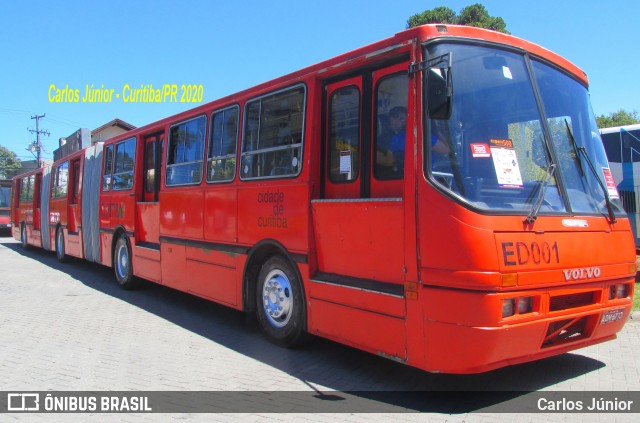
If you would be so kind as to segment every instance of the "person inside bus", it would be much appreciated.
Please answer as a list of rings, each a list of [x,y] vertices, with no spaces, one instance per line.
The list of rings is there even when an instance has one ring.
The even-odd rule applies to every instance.
[[[388,125],[384,126],[378,139],[377,152],[377,176],[380,176],[384,179],[393,179],[402,178],[404,167],[404,158],[406,138],[407,108],[400,106],[391,109],[388,115]],[[432,138],[432,153],[436,153],[440,155],[447,155],[450,151],[449,145],[444,141],[446,137],[442,135],[444,131],[434,131]],[[436,155],[432,154],[432,161],[436,161]]]
[[[386,125],[383,125],[381,133],[378,137],[376,158],[377,168],[377,175],[383,179],[395,179],[402,178],[404,167],[405,136],[407,117],[407,108],[400,106],[391,109],[387,116],[388,120]]]
[[[438,158],[438,155],[445,156],[449,154],[451,150],[448,142],[447,141],[448,138],[446,126],[446,121],[436,120],[432,120],[431,130],[432,130],[431,140],[432,152],[432,163],[436,162]]]

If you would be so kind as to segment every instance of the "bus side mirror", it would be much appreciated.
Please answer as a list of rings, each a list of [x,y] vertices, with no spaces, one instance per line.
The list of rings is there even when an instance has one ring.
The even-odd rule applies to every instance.
[[[452,92],[451,71],[451,67],[441,68],[437,67],[427,68],[427,101],[429,117],[432,119],[438,119],[445,120],[451,118],[452,108]]]

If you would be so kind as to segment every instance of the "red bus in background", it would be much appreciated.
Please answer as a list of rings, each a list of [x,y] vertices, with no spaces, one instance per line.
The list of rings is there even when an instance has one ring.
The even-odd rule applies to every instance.
[[[11,229],[10,216],[11,184],[11,180],[0,180],[0,235],[9,234]]]
[[[586,75],[571,63],[545,49],[515,37],[478,28],[443,25],[426,25],[124,134],[54,164],[41,202],[47,203],[49,249],[112,266],[118,283],[126,290],[135,287],[139,277],[255,314],[268,338],[286,346],[299,344],[311,333],[432,372],[475,373],[550,356],[615,338],[631,312],[636,265],[633,238],[616,189],[608,181],[609,167],[589,102]],[[26,177],[15,178],[14,236],[18,239],[26,229],[26,244],[31,244],[29,195],[22,195]]]
[[[102,150],[102,143],[98,143],[93,146],[67,156],[46,167],[13,178],[12,217],[14,238],[21,241],[24,248],[35,246],[56,252],[57,259],[62,262],[66,261],[67,256],[71,256],[97,262],[97,241],[94,233],[98,232],[96,208],[97,208],[99,191],[97,186],[92,186],[92,181],[98,181],[101,163],[97,163]]]
[[[41,168],[26,173],[14,178],[13,183],[11,207],[11,220],[13,223],[13,237],[21,241],[23,247],[26,248],[30,245],[43,247],[41,235],[42,221],[43,216],[41,212],[42,199],[48,200],[48,193],[42,193],[43,175],[47,169]],[[47,217],[45,213],[44,217],[45,221]]]

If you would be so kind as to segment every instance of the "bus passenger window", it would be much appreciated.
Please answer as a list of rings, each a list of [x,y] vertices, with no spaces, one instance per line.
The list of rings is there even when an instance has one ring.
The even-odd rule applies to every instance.
[[[113,145],[109,145],[105,147],[104,154],[105,158],[104,159],[104,164],[102,186],[102,191],[109,191],[111,188],[111,184],[113,168]]]
[[[294,176],[300,173],[301,167],[304,126],[305,98],[305,86],[296,87],[265,96],[248,102],[245,111],[245,121],[240,174],[242,179],[249,179]]]
[[[112,184],[114,190],[125,190],[133,187],[133,182],[135,158],[136,138],[130,138],[115,145],[115,155]]]
[[[202,166],[204,147],[204,142],[207,119],[206,115],[198,117],[172,126],[169,132],[169,154],[167,157],[167,185],[190,185],[199,184],[202,179]]]
[[[77,204],[79,196],[80,188],[80,160],[75,160],[72,165],[73,166],[72,179],[72,189],[73,187],[72,195],[72,199],[71,204]]]
[[[359,174],[360,126],[360,90],[355,86],[348,86],[337,90],[331,95],[329,117],[329,177],[332,182],[350,182],[356,180]]]
[[[64,162],[55,168],[53,174],[52,194],[52,198],[64,198],[67,196],[68,188],[69,166],[69,162]],[[31,189],[33,189],[33,182],[31,185]]]
[[[33,179],[30,177],[26,177],[21,179],[20,196],[20,203],[26,203],[30,202],[33,198]]]
[[[408,97],[408,77],[406,73],[392,75],[381,80],[376,88],[376,110],[375,161],[374,174],[376,179],[383,180],[402,179],[404,174],[404,160],[406,137],[407,109]]]
[[[147,142],[145,146],[145,193],[153,193],[155,190],[155,180],[156,158],[156,142]]]
[[[236,153],[239,111],[237,106],[214,113],[211,124],[210,139],[207,166],[207,182],[229,181],[234,178],[236,165]]]
[[[202,179],[202,168],[206,126],[206,116],[201,116],[173,126],[170,128],[169,141],[169,151],[167,161],[166,186],[188,185],[199,184]]]

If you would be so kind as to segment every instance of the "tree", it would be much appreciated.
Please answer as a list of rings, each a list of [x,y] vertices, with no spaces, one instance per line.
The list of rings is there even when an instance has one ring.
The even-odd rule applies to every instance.
[[[602,115],[596,117],[597,123],[599,128],[603,128],[620,126],[629,125],[633,124],[640,123],[640,118],[637,111],[629,112],[625,110],[621,109],[617,111],[610,113],[608,116]]]
[[[3,146],[0,146],[0,178],[9,178],[14,176],[17,171],[21,168],[21,162],[15,153],[9,150]]]
[[[410,17],[407,22],[407,28],[413,27],[429,23],[439,23],[465,25],[485,28],[509,34],[506,28],[506,22],[500,17],[490,16],[485,7],[480,2],[463,8],[458,15],[450,8],[442,6],[416,14]]]
[[[444,6],[440,6],[430,10],[426,10],[423,12],[411,16],[407,22],[407,28],[418,26],[427,23],[438,23],[455,24],[457,15],[452,9]]]

